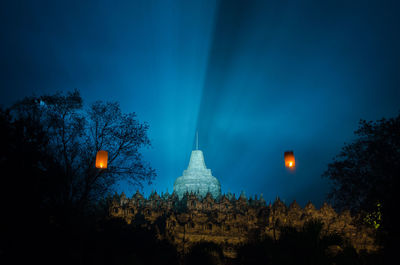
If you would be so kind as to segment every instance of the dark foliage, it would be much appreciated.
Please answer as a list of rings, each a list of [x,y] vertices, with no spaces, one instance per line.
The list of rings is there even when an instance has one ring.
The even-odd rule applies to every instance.
[[[169,242],[162,240],[158,240],[156,236],[156,231],[152,229],[143,228],[139,225],[127,225],[124,220],[112,219],[103,222],[98,226],[96,230],[91,230],[86,243],[87,248],[84,252],[85,264],[178,264],[178,258],[176,250]]]
[[[134,113],[125,114],[121,112],[118,103],[95,102],[87,110],[84,106],[78,90],[66,95],[59,94],[39,97],[30,97],[14,104],[12,108],[2,112],[2,131],[4,135],[1,140],[4,152],[1,153],[1,165],[19,185],[15,186],[4,185],[7,189],[19,188],[23,186],[40,189],[35,194],[41,197],[40,202],[45,208],[62,206],[88,211],[91,203],[111,192],[114,184],[122,179],[139,186],[144,182],[150,182],[155,176],[155,171],[142,160],[139,148],[151,145],[147,136],[148,124],[137,121]],[[109,155],[108,167],[105,171],[94,168],[96,154],[97,150],[106,150]]]
[[[329,196],[334,206],[339,210],[348,209],[354,212],[363,212],[363,220],[372,225],[377,229],[377,235],[386,252],[385,256],[389,259],[390,253],[394,253],[395,244],[393,235],[398,234],[396,198],[398,178],[400,170],[400,114],[396,118],[382,119],[375,122],[362,120],[361,119],[359,128],[355,133],[357,137],[353,142],[344,146],[341,152],[328,167],[328,169],[323,175],[333,181],[332,190]]]
[[[148,125],[137,121],[134,114],[122,114],[117,103],[96,102],[88,110],[84,109],[80,94],[76,91],[65,95],[60,94],[48,96],[26,98],[7,110],[0,109],[0,166],[2,170],[0,181],[0,200],[2,212],[0,220],[0,264],[36,263],[43,264],[128,264],[133,259],[135,264],[146,263],[146,254],[157,264],[174,264],[174,249],[170,245],[155,238],[154,232],[128,226],[108,220],[108,204],[105,195],[110,192],[115,182],[123,178],[136,184],[152,180],[155,175],[153,170],[141,160],[139,148],[150,145],[147,135]],[[95,153],[99,148],[109,151],[109,169],[100,171],[94,168]],[[156,256],[148,254],[154,249],[161,254]]]
[[[280,237],[276,240],[270,237],[266,237],[259,241],[252,241],[248,244],[241,246],[238,250],[237,264],[252,265],[260,264],[281,265],[290,264],[303,265],[344,264],[381,264],[379,257],[374,255],[365,253],[359,254],[340,236],[335,234],[322,234],[322,223],[318,221],[310,221],[304,225],[300,231],[292,227],[280,227]]]
[[[220,265],[225,264],[224,257],[221,246],[217,244],[210,242],[201,242],[191,247],[189,251],[185,256],[185,264],[190,265],[202,265],[206,264],[211,265]]]
[[[328,169],[323,175],[333,181],[332,189],[330,196],[335,207],[340,210],[347,209],[352,210],[357,212],[361,210],[371,211],[375,209],[377,202],[389,202],[393,197],[395,180],[400,170],[400,114],[397,118],[383,119],[376,122],[361,120],[359,128],[355,133],[357,137],[353,142],[344,146],[341,152],[328,167]]]

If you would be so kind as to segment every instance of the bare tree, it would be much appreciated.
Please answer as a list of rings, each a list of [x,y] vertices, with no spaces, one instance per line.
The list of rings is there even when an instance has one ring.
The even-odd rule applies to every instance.
[[[155,171],[143,160],[140,152],[141,148],[150,146],[150,141],[147,134],[149,127],[147,123],[138,122],[135,113],[122,113],[118,103],[97,101],[85,109],[79,91],[76,90],[65,95],[59,93],[54,95],[26,98],[13,106],[12,111],[16,118],[30,119],[41,124],[47,133],[48,141],[47,150],[62,169],[57,177],[62,183],[63,188],[59,198],[63,203],[83,207],[88,203],[102,197],[113,189],[113,185],[119,181],[124,180],[136,186],[142,186],[144,182],[151,182],[156,176]],[[95,169],[95,158],[98,150],[107,150],[109,157],[107,169]]]

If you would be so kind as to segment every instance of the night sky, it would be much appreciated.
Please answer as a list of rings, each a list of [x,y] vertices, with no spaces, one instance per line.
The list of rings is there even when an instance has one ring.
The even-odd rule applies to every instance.
[[[143,189],[147,196],[151,190],[172,192],[174,181],[188,165],[190,153],[194,147],[196,130],[199,130],[199,147],[204,153],[207,166],[220,181],[223,191],[239,194],[242,189],[247,195],[262,194],[268,202],[278,196],[288,204],[295,199],[303,206],[309,199],[318,206],[322,203],[329,189],[329,181],[320,177],[344,143],[352,140],[360,119],[374,120],[397,115],[400,109],[400,1],[207,1],[93,1],[12,1],[0,2],[0,104],[6,107],[25,96],[79,89],[86,104],[99,100],[119,101],[124,112],[136,112],[140,120],[149,123],[152,148],[143,150],[145,157],[157,171],[158,177],[153,184]],[[284,168],[283,152],[292,149],[296,157],[296,171],[290,172]],[[118,188],[129,196],[137,189],[122,183]]]

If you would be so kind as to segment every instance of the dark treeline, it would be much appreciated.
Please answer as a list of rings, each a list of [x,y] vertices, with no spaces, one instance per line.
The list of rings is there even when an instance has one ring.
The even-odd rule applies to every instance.
[[[317,264],[321,265],[328,264],[383,264],[381,253],[367,253],[362,251],[357,253],[353,246],[339,234],[323,234],[323,224],[318,219],[305,223],[301,230],[297,230],[292,227],[279,227],[280,237],[275,240],[271,237],[257,238],[249,238],[249,243],[239,248],[237,260],[240,264],[277,264],[286,265],[293,264],[302,265]]]
[[[347,209],[362,216],[361,221],[375,228],[377,241],[381,246],[385,264],[392,264],[397,257],[398,247],[397,237],[399,233],[397,196],[398,192],[398,178],[400,170],[400,114],[392,118],[385,118],[375,121],[360,120],[359,127],[355,132],[355,139],[351,142],[344,145],[340,153],[334,158],[323,175],[331,180],[332,187],[328,197],[337,210]]]
[[[174,257],[174,252],[168,244],[156,240],[153,231],[145,231],[108,218],[107,194],[113,191],[114,184],[123,179],[137,185],[149,182],[155,177],[154,171],[141,157],[139,148],[151,145],[147,136],[148,125],[137,120],[134,113],[123,114],[117,103],[96,102],[89,106],[84,106],[78,90],[71,93],[37,97],[27,97],[9,108],[0,110],[0,145],[1,149],[0,164],[2,171],[0,181],[0,201],[1,205],[0,232],[0,264],[17,264],[38,262],[38,264],[147,264],[146,259],[158,264],[169,264],[170,256]],[[109,151],[109,165],[107,170],[95,169],[96,152],[101,149]]]
[[[379,253],[375,254],[358,253],[338,235],[321,235],[321,224],[317,222],[309,223],[300,231],[282,227],[280,239],[275,240],[268,238],[250,238],[249,243],[237,249],[238,257],[232,261],[223,257],[221,246],[211,243],[202,243],[195,245],[184,255],[177,253],[176,248],[166,241],[157,238],[157,228],[139,223],[128,224],[121,220],[109,217],[107,196],[113,192],[113,185],[123,179],[139,186],[154,179],[156,173],[141,157],[139,148],[151,145],[147,135],[148,125],[137,120],[134,113],[123,114],[117,103],[96,102],[88,107],[84,106],[78,91],[65,94],[26,98],[7,109],[0,109],[0,166],[1,170],[0,189],[1,216],[0,221],[0,264],[34,263],[43,264],[381,264],[382,258]],[[94,167],[95,152],[102,149],[109,151],[109,166],[107,170],[99,170]],[[376,192],[371,195],[372,206],[378,201],[385,206],[385,213],[391,210],[389,200],[394,193],[386,193],[382,200],[378,200],[381,193]],[[386,243],[394,222],[384,218],[382,237]],[[366,216],[372,222],[380,222],[373,207]],[[327,172],[339,179],[334,163]],[[389,171],[393,175],[400,162],[391,160],[397,167]],[[388,175],[384,184],[391,183]],[[387,152],[390,146],[383,150]]]

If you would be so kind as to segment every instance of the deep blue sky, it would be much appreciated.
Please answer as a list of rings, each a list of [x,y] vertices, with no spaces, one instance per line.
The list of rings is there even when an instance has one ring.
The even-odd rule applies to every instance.
[[[145,157],[157,171],[158,176],[154,184],[145,188],[147,195],[153,188],[159,192],[173,189],[173,182],[187,166],[194,143],[196,129],[199,129],[199,146],[204,152],[207,165],[221,182],[223,192],[231,191],[237,194],[244,189],[248,195],[263,193],[268,202],[279,196],[289,204],[294,198],[303,205],[309,200],[320,206],[329,188],[328,181],[320,177],[328,164],[346,142],[351,141],[359,119],[373,120],[397,115],[400,109],[400,22],[399,1],[210,1],[63,1],[13,1],[0,2],[0,102],[4,107],[25,96],[79,89],[86,103],[101,99],[120,102],[124,112],[136,112],[140,120],[149,122],[153,148],[144,151]],[[284,168],[283,151],[294,149],[297,166],[296,172],[289,172]],[[130,195],[137,188],[121,185],[119,189]]]

